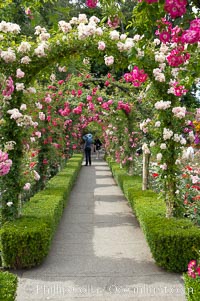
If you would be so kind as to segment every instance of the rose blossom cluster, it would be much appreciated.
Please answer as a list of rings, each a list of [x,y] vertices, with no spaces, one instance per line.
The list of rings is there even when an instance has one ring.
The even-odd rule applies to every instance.
[[[169,13],[172,18],[175,18],[180,17],[186,13],[187,0],[165,0],[165,3],[164,8],[167,13]],[[143,0],[147,3],[150,4],[158,2],[158,0]],[[141,0],[140,1],[141,3]]]
[[[32,12],[30,8],[26,8],[28,9],[25,9],[25,13],[28,17],[30,19],[34,19],[34,15],[33,17]]]
[[[165,75],[164,74],[160,68],[157,68],[153,69],[153,74],[155,78],[155,80],[161,82],[165,82],[166,78],[165,80]]]
[[[106,110],[110,110],[110,106],[113,104],[113,100],[112,99],[108,100],[108,101],[103,103],[101,106],[102,108]]]
[[[126,38],[124,43],[120,41],[117,43],[117,47],[120,52],[127,51],[131,50],[134,46],[134,42],[132,38]],[[120,38],[122,41],[121,37]]]
[[[187,272],[188,276],[192,277],[190,278],[195,278],[199,276],[200,276],[200,265],[198,265],[196,260],[191,260],[188,264],[188,270]]]
[[[186,144],[186,140],[182,135],[174,134],[173,141],[174,141],[181,144],[181,145],[185,145]]]
[[[16,59],[16,55],[13,49],[9,47],[7,50],[3,51],[0,52],[0,55],[3,60],[7,63],[11,63],[15,61]]]
[[[77,26],[78,32],[78,37],[81,41],[82,40],[90,36],[95,35],[101,36],[103,34],[103,30],[99,27],[97,27],[97,23],[101,22],[100,21],[97,17],[94,16],[90,17],[89,22],[87,16],[84,14],[79,14],[78,19],[77,17],[73,17],[69,22],[62,21],[64,20],[59,21],[58,26],[59,24],[59,29],[64,33],[68,33],[72,29],[72,25],[79,25]]]
[[[89,19],[89,21],[88,23],[87,16],[83,14],[82,15],[86,17],[81,19],[79,14],[79,18],[78,20],[79,24],[77,28],[78,30],[78,37],[81,41],[82,40],[90,36],[96,35],[101,36],[103,33],[103,31],[101,27],[97,27],[97,25],[100,21],[97,17],[93,16]]]
[[[14,91],[14,86],[13,82],[12,77],[9,77],[6,81],[6,86],[4,90],[2,91],[2,95],[5,97],[10,98],[12,94]]]
[[[118,27],[120,23],[120,18],[119,20],[118,16],[113,16],[115,17],[109,17],[107,22],[108,26],[114,29]]]
[[[50,38],[50,34],[47,32],[46,28],[40,26],[36,26],[35,29],[35,35],[38,35],[38,40],[41,41],[41,45]],[[48,47],[46,46],[45,46],[46,48]]]
[[[31,126],[35,127],[39,124],[37,122],[33,122],[32,117],[28,115],[24,115],[16,108],[13,109],[9,110],[8,109],[7,113],[10,114],[10,119],[14,119],[16,122],[18,126]],[[23,110],[23,107],[22,108]]]
[[[184,118],[186,114],[186,108],[184,107],[174,107],[172,110],[173,113],[175,117],[176,117],[180,119]]]
[[[177,67],[183,64],[189,60],[190,58],[190,54],[188,52],[184,52],[184,46],[180,45],[179,46],[172,50],[171,51],[167,56],[166,58],[168,62],[169,65],[173,67]]]
[[[99,41],[98,44],[98,50],[102,50],[101,51],[105,50],[106,46],[105,42],[101,41]]]
[[[109,66],[113,64],[114,62],[114,57],[112,56],[105,56],[104,59],[106,65]]]
[[[164,7],[165,11],[169,13],[172,18],[175,18],[180,17],[186,13],[187,0],[165,0],[165,4]]]
[[[189,29],[185,30],[182,35],[181,40],[184,43],[192,44],[195,43],[200,42],[200,19],[198,18],[196,19],[195,19],[190,22],[190,26]]]
[[[21,53],[19,52],[24,53],[25,53],[30,51],[31,47],[30,43],[26,42],[27,41],[22,41],[18,48],[18,52]]]
[[[156,30],[155,34],[158,35],[161,42],[164,43],[170,42],[171,38],[172,24],[172,23],[167,20],[165,19],[167,18],[161,18],[161,19],[157,21],[157,25],[158,29]]]
[[[78,105],[77,107],[72,110],[73,113],[79,115],[82,113],[82,105]]]
[[[165,110],[169,108],[170,108],[171,104],[171,101],[164,101],[162,100],[157,102],[156,101],[155,105],[154,105],[157,110]]]
[[[24,187],[22,188],[26,191],[30,190],[31,186],[31,184],[29,183],[25,183]]]
[[[68,22],[66,22],[62,20],[58,22],[59,28],[63,33],[68,33],[72,28],[71,24]]]
[[[97,2],[99,1],[95,0],[86,0],[86,5],[90,8],[95,8],[97,6]]]
[[[0,31],[4,33],[11,33],[16,34],[20,33],[21,29],[19,25],[14,23],[2,21],[0,23]]]
[[[16,77],[18,78],[22,78],[26,75],[25,74],[19,67],[16,71]]]
[[[113,40],[119,40],[120,38],[120,33],[116,30],[112,30],[114,31],[111,31],[109,35],[112,41]]]
[[[95,107],[93,103],[91,102],[89,102],[87,106],[89,111],[93,111],[91,112],[95,111]]]
[[[0,176],[3,176],[9,173],[10,169],[12,165],[12,160],[8,159],[8,154],[4,152],[3,153],[0,149]]]
[[[40,45],[39,43],[37,48],[35,48],[34,53],[37,57],[41,58],[47,56],[46,52],[44,51],[49,50],[49,44],[45,42],[41,42]]]
[[[131,109],[130,105],[127,103],[122,102],[124,101],[118,101],[117,111],[118,110],[123,110],[127,113],[130,113]]]
[[[148,118],[141,123],[140,124],[140,129],[145,133],[149,132],[148,131],[148,124],[152,121],[150,120],[152,119]]]
[[[164,128],[163,131],[163,139],[165,140],[169,140],[173,135],[173,131],[172,131],[169,129],[168,128]]]
[[[167,42],[183,44],[185,43],[190,44],[198,43],[200,40],[200,20],[199,18],[193,19],[195,20],[190,21],[190,25],[189,28],[184,30],[177,25],[173,28],[173,24],[164,18],[160,18],[162,19],[157,21],[158,27],[158,31],[157,29],[155,35],[159,35],[159,39],[164,43],[169,43]]]
[[[133,70],[129,73],[125,73],[124,76],[125,81],[128,82],[130,82],[134,85],[132,86],[138,87],[147,80],[148,75],[144,73],[144,69],[140,70],[139,69],[137,66],[134,66]]]
[[[169,93],[176,95],[174,96],[181,97],[183,95],[184,95],[189,91],[182,85],[181,85],[177,82],[173,82],[169,84],[172,86],[168,89],[168,94],[171,94]]]
[[[64,105],[64,109],[61,108],[60,110],[59,108],[59,112],[61,116],[68,116],[69,115],[71,111],[69,102],[65,102]]]

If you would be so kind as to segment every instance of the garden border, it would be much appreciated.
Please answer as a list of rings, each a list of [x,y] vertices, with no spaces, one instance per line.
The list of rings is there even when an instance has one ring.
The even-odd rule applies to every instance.
[[[49,252],[51,242],[58,224],[61,218],[64,208],[66,204],[73,185],[76,179],[82,164],[83,156],[82,154],[74,154],[67,162],[65,167],[55,176],[49,180],[44,190],[37,193],[26,203],[24,205],[22,209],[22,216],[14,221],[5,223],[0,230],[0,245],[2,265],[5,268],[21,269],[22,268],[29,268],[40,264]]]
[[[150,190],[142,191],[142,184],[141,177],[128,175],[125,169],[121,168],[119,164],[115,162],[110,158],[106,158],[106,159],[111,170],[114,178],[122,190],[134,212],[139,222],[149,246],[153,257],[157,264],[167,270],[175,272],[182,272],[187,270],[188,263],[192,259],[197,259],[197,254],[195,250],[199,248],[200,242],[200,229],[187,219],[166,218],[165,214],[166,210],[165,204],[162,199],[158,199],[158,195],[154,192]]]

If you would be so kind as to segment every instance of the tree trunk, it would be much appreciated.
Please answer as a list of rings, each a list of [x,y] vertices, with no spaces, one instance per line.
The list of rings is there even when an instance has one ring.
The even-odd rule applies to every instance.
[[[145,154],[145,152],[143,152],[143,170],[142,185],[142,190],[147,190],[149,187],[149,166],[150,158],[150,154]]]
[[[175,191],[176,185],[175,178],[174,180],[171,176],[170,178],[168,178],[166,185],[166,195],[165,199],[166,205],[166,218],[172,218],[174,215],[174,211],[176,203],[175,196]]]

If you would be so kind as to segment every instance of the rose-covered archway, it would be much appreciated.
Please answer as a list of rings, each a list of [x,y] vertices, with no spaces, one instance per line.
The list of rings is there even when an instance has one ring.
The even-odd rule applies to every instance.
[[[37,79],[48,67],[58,63],[60,70],[71,59],[82,61],[86,64],[90,57],[115,69],[123,67],[129,69],[124,76],[127,86],[139,88],[140,94],[133,97],[143,103],[148,101],[155,107],[156,113],[153,120],[146,118],[141,124],[141,129],[145,134],[149,131],[154,140],[151,141],[151,147],[157,146],[160,171],[167,207],[167,216],[170,217],[177,214],[176,210],[178,206],[177,185],[177,175],[182,148],[187,142],[186,133],[182,131],[183,125],[189,125],[185,117],[190,116],[180,102],[181,96],[185,94],[194,80],[198,79],[200,69],[196,62],[196,58],[199,54],[200,23],[198,18],[191,14],[191,8],[186,1],[174,1],[173,5],[167,1],[139,1],[138,7],[149,15],[156,10],[161,18],[157,24],[157,30],[154,35],[151,28],[146,35],[137,34],[130,38],[109,26],[99,26],[99,21],[95,16],[87,20],[86,16],[82,15],[67,22],[59,21],[59,32],[48,33],[45,28],[37,26],[35,32],[37,39],[19,36],[20,30],[19,25],[5,22],[0,22],[1,38],[1,46],[2,112],[1,126],[2,148],[2,176],[1,180],[2,198],[2,212],[3,220],[15,218],[19,215],[20,194],[24,184],[21,180],[22,166],[22,159],[25,151],[29,146],[29,138],[40,138],[41,132],[37,130],[38,122],[34,120],[33,115],[25,114],[27,98],[34,97],[36,91],[34,85]],[[46,123],[47,128],[43,132],[43,148],[46,133],[50,122],[54,125],[59,124],[59,120],[50,120],[50,114],[52,97],[47,94],[43,99],[42,110],[46,105],[46,112],[38,112],[40,121]],[[127,129],[132,122],[129,109],[134,102],[127,103],[119,99],[116,105],[128,115]],[[62,117],[70,109],[64,97],[64,107],[56,110]],[[102,103],[103,109],[108,111],[113,103],[112,99],[105,98]],[[73,108],[74,116],[78,115],[85,105],[80,103]],[[189,142],[195,139],[192,128],[188,132]],[[92,101],[86,98],[90,112],[94,110]],[[142,148],[145,153],[150,152],[149,147],[146,143]],[[69,118],[66,122],[70,132],[71,122]],[[29,130],[36,137],[27,138]],[[35,169],[34,175],[37,181],[40,176]],[[41,157],[40,161],[46,164],[47,158]],[[140,31],[139,23],[134,30]],[[148,125],[151,125],[152,133],[148,129]],[[80,128],[77,124],[77,133]],[[41,110],[40,103],[37,108]],[[113,114],[116,108],[111,110]],[[128,136],[129,140],[134,138]],[[52,75],[50,80],[54,80]],[[53,130],[50,126],[49,131]],[[169,18],[165,17],[167,13]],[[7,159],[7,150],[9,155]]]

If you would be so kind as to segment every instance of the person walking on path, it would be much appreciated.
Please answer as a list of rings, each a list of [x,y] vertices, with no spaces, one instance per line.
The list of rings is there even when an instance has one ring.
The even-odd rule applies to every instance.
[[[83,136],[83,140],[85,141],[84,147],[85,155],[85,159],[86,161],[85,166],[88,166],[88,162],[90,166],[91,164],[91,147],[93,143],[92,136],[93,135],[89,133]]]
[[[102,144],[99,138],[95,138],[94,143],[96,155],[96,159],[99,159],[100,155],[100,151]]]

